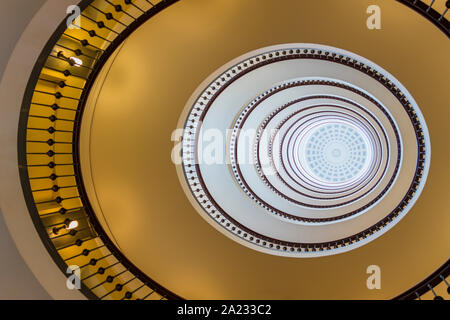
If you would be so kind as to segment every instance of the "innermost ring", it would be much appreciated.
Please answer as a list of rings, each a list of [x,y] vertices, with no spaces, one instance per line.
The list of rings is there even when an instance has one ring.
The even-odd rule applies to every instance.
[[[304,142],[300,143],[298,150],[301,166],[307,175],[321,183],[332,185],[346,184],[352,181],[357,181],[369,168],[372,156],[371,152],[370,141],[362,129],[343,119],[344,120],[333,120],[325,121],[313,127],[303,138]]]

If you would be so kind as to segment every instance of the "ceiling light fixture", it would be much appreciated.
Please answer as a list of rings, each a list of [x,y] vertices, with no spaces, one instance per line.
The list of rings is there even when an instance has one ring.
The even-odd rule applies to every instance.
[[[74,220],[66,219],[60,227],[54,227],[52,231],[56,236],[59,232],[59,231],[63,229],[70,230],[77,228],[79,224],[77,220]]]
[[[69,63],[74,66],[78,67],[82,66],[83,62],[80,58],[75,57],[71,57],[69,58],[70,62]]]
[[[57,54],[58,57],[62,59],[67,61],[71,66],[79,67],[83,65],[83,61],[79,58],[75,57],[66,57],[63,52],[64,51],[59,51]]]

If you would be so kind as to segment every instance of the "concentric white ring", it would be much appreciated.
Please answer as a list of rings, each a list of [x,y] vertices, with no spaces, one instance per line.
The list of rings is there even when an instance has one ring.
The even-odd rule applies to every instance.
[[[253,249],[272,254],[302,257],[329,255],[353,249],[376,238],[394,225],[409,209],[416,200],[425,182],[429,164],[429,139],[426,125],[416,104],[404,87],[392,76],[380,67],[364,58],[340,49],[310,44],[276,46],[255,51],[236,59],[217,71],[200,86],[187,104],[185,113],[180,119],[184,132],[182,146],[182,162],[179,173],[188,196],[201,215],[216,228],[232,239]],[[227,154],[228,163],[205,163],[202,157],[210,147],[204,144],[203,136],[210,136],[210,129],[223,134],[225,144],[214,152]],[[308,152],[316,151],[316,159],[308,158]]]
[[[342,110],[351,111],[342,106],[332,105],[309,106],[303,108],[297,103],[289,103],[273,113],[263,122],[263,128],[267,130],[265,123],[275,122],[273,116],[283,112],[287,113],[292,106],[296,111],[280,121],[280,125],[275,127],[279,131],[270,140],[269,144],[259,147],[259,143],[264,140],[257,137],[257,154],[256,165],[262,179],[280,196],[298,205],[320,208],[330,208],[348,204],[363,197],[366,191],[373,188],[385,173],[388,165],[390,147],[386,144],[384,149],[375,136],[387,135],[378,124],[378,133],[375,128],[377,124],[374,117],[374,124],[366,123],[366,119],[356,114],[347,114]],[[299,174],[295,167],[295,161],[290,150],[297,150],[299,146],[294,143],[291,148],[289,143],[283,142],[290,139],[298,128],[303,128],[322,119],[329,119],[344,118],[356,124],[368,132],[372,131],[373,141],[372,145],[377,148],[377,156],[371,166],[370,176],[366,174],[362,180],[345,185],[341,189],[334,186],[321,185],[312,181],[307,176]],[[264,156],[265,149],[272,158],[273,167],[270,172],[292,190],[301,195],[300,200],[296,201],[295,196],[289,197],[289,190],[283,190],[283,186],[276,188],[277,181],[275,181],[265,174],[266,170],[260,166],[259,155]],[[280,211],[273,207],[267,206],[262,199],[247,186],[243,190],[252,198],[258,199],[269,212],[274,211],[281,215],[295,219],[300,218],[295,214]],[[238,134],[232,136],[231,145],[236,146],[240,127],[244,128],[248,117],[243,115],[238,118],[234,127]],[[368,208],[361,204],[358,210],[350,210],[346,213],[335,214],[333,219],[348,217],[361,211],[361,207]],[[294,81],[281,86],[273,92],[284,90],[284,87],[301,86],[305,85],[304,81],[300,82]],[[243,114],[250,112],[256,112],[260,107],[258,102],[252,108],[244,109]],[[302,216],[300,220],[320,222],[314,215],[308,218]],[[395,142],[399,145],[398,133],[395,124],[391,129],[396,137]],[[235,167],[239,167],[239,163],[243,162],[238,155],[235,159],[231,159],[232,164],[236,163]],[[397,153],[391,162],[391,166],[396,165],[401,155]],[[273,142],[279,135],[283,136],[279,147]],[[235,175],[238,180],[246,180],[238,171]],[[389,180],[382,184],[386,189],[389,185]],[[329,216],[321,221],[328,221],[332,215],[329,211]],[[329,85],[337,85],[338,83],[329,81]],[[302,99],[311,101],[312,96]],[[396,178],[394,173],[390,180]],[[335,199],[344,198],[341,202]],[[297,168],[301,166],[297,160]],[[286,133],[282,130],[287,126]],[[342,88],[349,88],[342,84]],[[379,104],[377,108],[384,108]],[[275,157],[279,153],[279,160]],[[354,107],[361,108],[355,104]],[[376,202],[372,201],[371,206]],[[263,93],[263,97],[268,96]]]

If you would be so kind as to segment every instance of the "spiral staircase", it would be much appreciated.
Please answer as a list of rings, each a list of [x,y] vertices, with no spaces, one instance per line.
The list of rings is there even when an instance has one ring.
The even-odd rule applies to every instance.
[[[116,300],[225,299],[446,299],[450,292],[449,277],[448,197],[448,116],[446,93],[448,86],[449,22],[446,17],[450,1],[391,0],[381,3],[382,29],[370,31],[366,26],[368,1],[321,1],[83,0],[78,5],[81,15],[77,20],[60,15],[66,3],[58,3],[59,25],[48,25],[29,53],[36,56],[23,76],[26,85],[17,91],[8,89],[7,74],[2,83],[1,100],[9,103],[3,120],[14,124],[3,129],[16,134],[16,153],[7,160],[13,182],[2,190],[2,209],[18,249],[28,247],[26,233],[35,233],[46,255],[40,255],[57,267],[67,279],[77,272],[81,278],[80,292],[88,299]],[[410,112],[414,130],[408,131],[401,118],[388,134],[394,141],[396,127],[406,138],[402,145],[388,142],[374,142],[374,151],[389,147],[407,169],[410,157],[415,165],[407,179],[415,179],[406,195],[394,191],[403,200],[388,217],[378,194],[374,202],[348,214],[339,209],[340,200],[314,198],[320,186],[304,167],[294,165],[301,160],[286,154],[286,165],[279,177],[296,184],[295,174],[311,182],[314,194],[296,195],[288,183],[278,185],[267,177],[259,186],[250,182],[221,189],[226,179],[217,179],[213,172],[202,180],[190,167],[191,137],[183,135],[183,163],[175,167],[171,160],[173,129],[195,127],[203,95],[221,97],[221,86],[240,88],[283,90],[295,85],[281,80],[293,78],[282,65],[274,89],[263,81],[264,73],[242,76],[242,83],[233,87],[234,75],[266,59],[271,59],[313,61],[357,66],[348,81],[361,73],[385,84]],[[338,108],[324,111],[323,119],[304,120],[304,128],[314,127],[329,118],[344,126],[344,130],[358,130],[368,146],[382,136],[382,126],[391,123],[389,118],[370,122],[369,115],[355,120],[350,111],[343,115]],[[239,197],[249,199],[247,212],[272,208],[281,194],[288,208],[295,207],[291,202],[307,201],[307,206],[337,207],[335,216],[323,215],[324,222],[305,211],[288,216],[283,211],[269,210],[266,227],[239,216]],[[348,84],[316,79],[320,65],[311,65],[311,80],[294,84],[317,91],[317,105],[347,89],[349,100],[359,90]],[[378,223],[349,237],[328,238],[329,229],[359,218],[372,205],[384,214]],[[382,268],[382,290],[366,289],[366,267],[375,264]],[[277,227],[284,237],[291,239],[289,232],[309,235],[298,242],[259,236]],[[243,167],[231,177],[237,182],[251,178],[253,170]],[[238,121],[249,111],[239,104],[236,114],[229,115],[237,127],[246,126]],[[217,105],[216,117],[203,118],[204,127],[226,120]],[[288,114],[276,111],[270,117],[246,122],[270,123],[277,115],[289,124]],[[277,197],[256,192],[264,183],[276,189]],[[372,160],[394,176],[395,161],[387,162]],[[33,254],[24,248],[21,253],[33,271]],[[274,150],[289,148],[261,138],[262,149],[267,143]],[[296,139],[304,129],[284,129]],[[7,97],[22,92],[19,105]],[[54,0],[34,18],[45,17]],[[218,203],[231,204],[219,216]],[[279,72],[274,66],[269,75],[272,82]],[[311,222],[326,223],[312,230],[308,229]],[[362,56],[382,67],[366,65]],[[27,228],[18,219],[33,221]],[[35,272],[45,287],[46,277]],[[201,194],[191,178],[205,189]],[[360,177],[369,181],[370,169]],[[27,208],[15,205],[22,199]],[[343,152],[338,145],[334,157]],[[236,146],[240,138],[231,136]],[[390,79],[384,69],[396,76]],[[306,45],[316,42],[327,46]],[[379,180],[390,187],[392,182]],[[262,93],[257,99],[273,93]]]

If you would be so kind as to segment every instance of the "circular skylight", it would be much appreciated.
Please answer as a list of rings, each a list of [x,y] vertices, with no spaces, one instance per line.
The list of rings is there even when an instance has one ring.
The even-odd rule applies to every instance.
[[[297,158],[298,170],[304,172],[320,183],[330,186],[334,186],[356,180],[363,175],[368,168],[371,161],[372,154],[369,139],[362,130],[348,121],[336,119],[330,119],[317,124],[301,138],[295,153]]]

